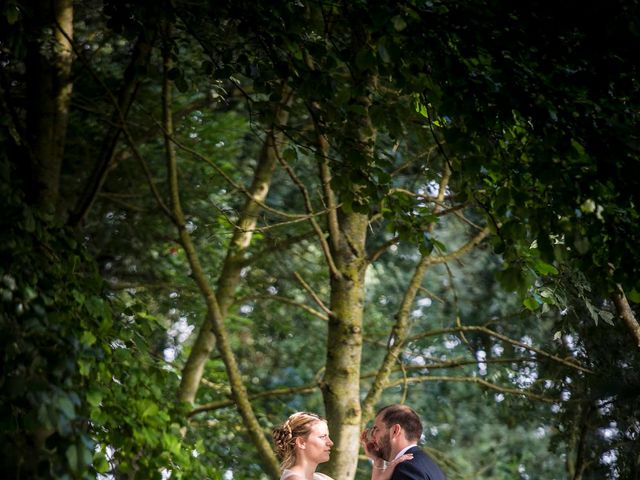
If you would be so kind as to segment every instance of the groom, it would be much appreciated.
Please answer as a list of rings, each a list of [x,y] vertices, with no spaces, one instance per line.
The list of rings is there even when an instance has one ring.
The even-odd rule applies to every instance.
[[[445,480],[444,474],[433,460],[421,449],[416,446],[422,434],[422,424],[416,412],[408,406],[396,404],[384,407],[377,413],[374,426],[368,431],[363,432],[363,440],[365,451],[370,458],[377,457],[374,461],[373,468],[383,469],[381,459],[391,461],[406,453],[412,454],[413,458],[397,464],[390,480]]]

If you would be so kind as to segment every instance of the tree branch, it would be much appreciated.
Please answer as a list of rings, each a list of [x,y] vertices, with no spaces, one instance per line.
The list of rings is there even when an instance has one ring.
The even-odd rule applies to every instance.
[[[333,312],[329,309],[310,286],[303,279],[298,272],[294,272],[295,277],[301,285],[309,294],[319,307],[330,317],[334,316]]]
[[[473,383],[481,385],[489,389],[503,393],[514,395],[519,395],[546,403],[557,403],[560,399],[547,397],[542,395],[515,388],[499,386],[478,377],[435,376],[415,376],[396,380],[388,382],[385,388],[389,388],[407,383],[419,383],[431,381],[439,381],[456,382]]]
[[[122,130],[129,145],[134,155],[142,167],[150,189],[156,201],[161,209],[175,225],[176,220],[171,212],[165,204],[160,195],[156,187],[147,164],[137,148],[132,136],[127,126],[124,113],[120,107],[118,100],[113,93],[84,57],[72,40],[67,34],[62,27],[58,26],[61,33],[67,38],[75,54],[82,62],[92,76],[104,90],[111,102],[118,117]]]
[[[618,314],[622,319],[632,336],[637,347],[640,347],[640,326],[633,311],[630,306],[621,285],[617,284],[612,294],[612,298]]]
[[[445,263],[458,258],[470,251],[480,243],[490,232],[489,228],[486,227],[474,237],[465,244],[455,251],[449,254],[445,255],[428,257],[430,265]]]
[[[173,137],[171,137],[172,142],[179,148],[211,166],[218,173],[234,188],[244,194],[249,199],[256,202],[261,208],[268,212],[281,217],[293,219],[300,221],[308,220],[311,215],[305,214],[292,214],[278,210],[268,205],[253,195],[243,186],[237,183],[218,166],[212,161],[200,153],[186,146]],[[323,213],[315,214],[316,215],[320,215]]]
[[[319,172],[321,181],[324,201],[328,211],[327,216],[327,222],[329,233],[329,238],[334,252],[338,250],[339,229],[339,225],[335,195],[331,186],[331,173],[329,165],[329,141],[322,131],[315,110],[320,108],[318,104],[314,102],[308,109],[313,120],[316,133],[317,143],[317,155]]]
[[[572,361],[564,359],[544,351],[536,347],[530,346],[519,341],[508,337],[483,326],[460,326],[460,327],[435,330],[411,337],[406,341],[409,342],[432,336],[448,334],[453,334],[461,332],[476,332],[483,333],[513,345],[535,353],[539,355],[564,365],[583,372],[593,374],[593,371]]]
[[[287,297],[276,295],[269,295],[265,294],[263,295],[253,295],[245,297],[238,299],[239,302],[244,301],[249,301],[254,299],[261,300],[268,300],[275,301],[291,305],[301,309],[320,319],[327,322],[329,318],[328,315],[312,308],[307,305],[294,300]]]
[[[531,363],[540,362],[539,359],[523,357],[513,357],[511,358],[496,358],[483,360],[462,358],[425,364],[426,365],[405,365],[402,367],[394,367],[391,372],[396,372],[406,370],[434,370],[463,367],[470,365],[487,364],[485,365],[499,364],[522,363]],[[372,378],[376,376],[376,373],[372,372],[361,376],[362,379]]]
[[[362,402],[362,415],[361,424],[364,426],[373,414],[373,409],[380,397],[384,389],[392,369],[404,345],[405,340],[407,336],[409,327],[409,312],[425,273],[430,264],[429,257],[423,256],[417,266],[403,297],[400,307],[395,317],[396,319],[387,343],[387,351],[374,381],[365,398]]]
[[[162,90],[163,128],[165,132],[165,147],[169,180],[172,210],[176,221],[181,242],[192,271],[192,275],[206,302],[208,322],[214,334],[221,357],[224,363],[235,405],[243,420],[249,435],[271,474],[276,477],[279,472],[279,463],[270,445],[267,441],[249,400],[247,391],[242,379],[239,367],[230,345],[227,331],[224,322],[224,318],[215,294],[206,277],[190,235],[185,225],[185,219],[180,200],[178,183],[177,162],[174,144],[171,139],[173,135],[173,127],[171,111],[171,85],[168,74],[172,67],[172,63],[169,45],[165,43],[163,47],[163,79]],[[170,37],[170,26],[165,31],[167,42]]]
[[[300,191],[303,197],[306,211],[309,216],[309,220],[317,236],[328,265],[331,275],[338,278],[341,274],[335,264],[331,250],[326,240],[325,235],[317,221],[315,220],[313,210],[307,189],[288,164],[280,154],[276,152],[277,159],[289,176]]]
[[[307,385],[295,387],[285,387],[248,395],[248,399],[251,401],[262,398],[267,398],[300,394],[312,393],[319,389],[319,384],[316,383]],[[191,410],[187,415],[190,418],[200,413],[211,411],[235,405],[234,404],[234,400],[231,398],[207,403]]]
[[[366,263],[369,264],[373,263],[393,245],[396,245],[400,240],[400,236],[395,236],[385,242],[376,250],[369,255],[366,260]]]
[[[130,62],[124,73],[122,84],[117,98],[118,104],[114,106],[109,124],[113,125],[107,131],[102,141],[102,145],[96,165],[86,181],[82,192],[67,222],[71,226],[78,226],[85,218],[102,188],[114,160],[116,147],[121,133],[122,125],[128,114],[136,94],[141,70],[139,65],[145,65],[149,60],[154,40],[147,42],[147,33],[141,33],[136,42]]]

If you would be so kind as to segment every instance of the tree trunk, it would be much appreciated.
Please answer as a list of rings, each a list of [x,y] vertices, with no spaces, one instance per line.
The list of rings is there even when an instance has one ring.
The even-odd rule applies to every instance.
[[[632,309],[631,308],[621,286],[617,285],[612,297],[618,314],[622,319],[629,331],[633,339],[636,346],[640,349],[640,325],[637,320]]]
[[[328,328],[326,370],[322,388],[327,418],[335,445],[333,451],[328,474],[336,479],[354,479],[358,459],[361,415],[360,396],[360,374],[363,339],[363,319],[366,265],[366,237],[369,219],[367,214],[343,209],[339,210],[339,225],[337,230],[330,227],[332,254],[338,273],[331,276],[330,318]],[[353,143],[344,145],[346,151],[341,152],[343,159],[351,158],[347,149],[353,148],[358,156],[365,160],[360,168],[365,169],[373,162],[374,147],[376,132],[369,115],[371,100],[370,94],[375,87],[376,79],[374,75],[366,74],[361,78],[362,94],[355,99],[362,113],[352,114],[348,123],[351,127]],[[359,192],[357,181],[353,187],[356,196]]]
[[[82,223],[92,206],[106,179],[113,162],[115,150],[122,131],[121,124],[125,121],[141,79],[140,72],[146,68],[152,51],[153,40],[148,40],[147,35],[142,31],[133,49],[131,60],[124,73],[122,84],[118,96],[117,103],[111,116],[110,126],[107,130],[99,153],[99,157],[93,171],[87,180],[80,196],[67,222],[71,226],[76,227]]]
[[[32,7],[35,14],[29,19],[26,68],[27,72],[27,141],[29,145],[30,157],[28,172],[28,200],[44,211],[55,212],[58,205],[60,178],[69,113],[72,85],[70,75],[72,63],[72,47],[70,41],[73,34],[73,8],[71,0],[37,0]]]
[[[164,77],[162,94],[163,100],[163,121],[165,133],[165,148],[173,219],[178,229],[179,236],[191,269],[193,277],[206,303],[207,309],[207,318],[202,328],[213,333],[212,341],[216,343],[225,367],[231,389],[231,394],[248,434],[255,446],[267,471],[274,478],[279,477],[279,463],[260,425],[249,400],[248,394],[243,382],[241,373],[229,341],[229,336],[225,325],[223,312],[209,283],[190,235],[186,227],[186,222],[179,195],[177,162],[173,140],[173,129],[171,105],[171,83],[167,76],[173,65],[167,44],[163,49],[163,69]],[[263,186],[255,196],[266,195],[267,186]],[[166,39],[171,38],[171,31],[168,27],[165,33]],[[243,249],[248,245],[248,241],[240,245]],[[205,362],[200,367],[201,374]],[[184,393],[181,387],[180,394]]]
[[[268,131],[249,192],[250,196],[246,201],[235,230],[218,281],[216,295],[217,301],[220,307],[221,314],[225,319],[229,307],[233,303],[235,292],[241,280],[241,271],[245,264],[247,251],[251,241],[261,207],[259,203],[263,202],[267,197],[273,172],[277,161],[277,151],[284,140],[280,128],[287,123],[289,115],[287,108],[283,108],[290,104],[291,98],[291,90],[285,87],[282,93],[283,102],[278,108],[276,115],[276,124]],[[199,331],[182,373],[182,379],[178,394],[178,398],[182,401],[194,403],[195,399],[205,366],[215,346],[215,337],[211,328],[210,322],[205,320]]]
[[[322,387],[326,412],[335,445],[333,449],[329,475],[337,479],[354,479],[359,448],[360,422],[360,373],[362,346],[362,326],[364,302],[364,279],[365,265],[364,250],[368,220],[367,215],[351,212],[342,216],[340,223],[341,237],[337,251],[333,252],[337,268],[341,276],[331,278],[331,314],[328,329],[326,371]]]

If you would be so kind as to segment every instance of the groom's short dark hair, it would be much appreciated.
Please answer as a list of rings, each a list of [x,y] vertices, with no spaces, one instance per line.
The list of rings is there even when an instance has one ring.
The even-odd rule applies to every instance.
[[[421,437],[423,429],[420,419],[416,412],[411,408],[405,405],[397,404],[393,404],[382,408],[377,412],[376,417],[379,416],[386,427],[390,427],[395,424],[399,424],[404,429],[407,440],[414,441],[418,441]]]

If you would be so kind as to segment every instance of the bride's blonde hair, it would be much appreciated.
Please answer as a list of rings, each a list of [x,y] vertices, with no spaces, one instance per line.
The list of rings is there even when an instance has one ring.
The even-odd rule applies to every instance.
[[[326,421],[325,419],[316,414],[307,412],[296,412],[289,417],[284,423],[274,428],[272,434],[276,448],[276,452],[281,460],[281,470],[289,468],[294,465],[296,460],[295,453],[295,446],[296,438],[301,437],[306,438],[309,434],[313,425],[320,421]]]

